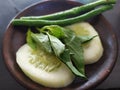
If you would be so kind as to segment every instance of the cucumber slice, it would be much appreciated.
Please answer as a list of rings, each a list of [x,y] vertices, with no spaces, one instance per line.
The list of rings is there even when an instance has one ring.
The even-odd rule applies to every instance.
[[[38,51],[34,51],[26,44],[24,45],[17,51],[16,55],[16,59],[19,66],[22,70],[29,78],[38,83],[44,86],[49,87],[56,88],[60,87],[64,87],[68,85],[73,81],[75,76],[73,74],[66,65],[61,62],[57,57],[46,52],[41,49],[37,50]]]
[[[100,59],[102,55],[104,50],[103,49],[103,48],[100,38],[97,32],[93,27],[92,25],[91,25],[87,22],[79,22],[81,23],[76,23],[68,26],[65,28],[68,28],[74,31],[76,31],[74,32],[78,35],[87,36],[85,35],[93,36],[98,35],[98,36],[93,39],[91,39],[93,40],[83,45],[84,55],[85,64],[91,64],[96,62]]]

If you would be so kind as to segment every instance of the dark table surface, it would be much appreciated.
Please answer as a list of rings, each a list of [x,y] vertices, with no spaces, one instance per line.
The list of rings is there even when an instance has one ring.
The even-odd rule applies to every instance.
[[[26,89],[16,82],[16,80],[12,77],[8,71],[5,66],[4,61],[2,57],[2,42],[5,30],[6,30],[6,27],[12,18],[19,12],[23,9],[31,4],[35,3],[41,0],[0,0],[0,90],[26,90]],[[115,66],[112,72],[106,80],[101,84],[97,87],[97,89],[101,89],[116,88],[120,88],[120,78],[119,80],[120,76],[120,56],[118,53],[118,58]],[[120,42],[120,32],[119,34],[120,30],[120,9],[119,11],[120,7],[120,0],[117,0],[117,2],[113,10],[108,11],[102,14],[105,16],[106,20],[107,19],[114,29],[115,34],[116,33],[118,40],[119,44]],[[118,52],[120,50],[119,48]],[[81,0],[77,0],[79,1]],[[120,48],[120,45],[119,46]]]

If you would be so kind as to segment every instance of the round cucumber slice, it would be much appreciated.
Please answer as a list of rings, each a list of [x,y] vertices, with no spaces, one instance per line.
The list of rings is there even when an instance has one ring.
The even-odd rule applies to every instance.
[[[68,85],[73,81],[75,76],[73,74],[66,65],[64,65],[60,60],[59,61],[57,57],[46,52],[41,49],[37,50],[38,51],[33,51],[33,49],[32,49],[26,44],[24,45],[17,51],[16,55],[16,59],[18,64],[22,70],[29,78],[38,83],[47,87],[57,88],[60,87],[64,87]]]

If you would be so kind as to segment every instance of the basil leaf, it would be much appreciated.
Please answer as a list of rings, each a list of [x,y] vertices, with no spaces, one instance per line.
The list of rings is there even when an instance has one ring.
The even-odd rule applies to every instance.
[[[29,28],[28,30],[26,40],[28,45],[34,50],[37,48],[36,45],[36,43],[31,36],[31,34],[33,34]]]
[[[46,34],[48,35],[50,42],[51,46],[56,56],[60,56],[61,52],[62,54],[65,49],[65,46],[59,39],[54,36],[53,36],[48,33]]]
[[[71,56],[72,60],[74,63],[76,67],[81,73],[81,74],[85,75],[84,68],[84,63],[83,50],[82,46],[78,38],[76,37],[75,37],[71,40],[73,41],[68,42],[64,42],[66,43],[66,48],[68,48],[73,55]],[[67,40],[68,40],[68,39],[67,38]]]
[[[46,33],[47,32],[52,35],[58,38],[62,38],[66,35],[65,34],[63,31],[64,28],[61,27],[57,25],[51,25],[49,26],[44,26],[44,27],[40,29],[41,28],[37,28],[37,30],[43,33]]]
[[[83,49],[79,38],[77,37],[73,31],[66,29],[65,32],[67,36],[67,37],[64,38],[63,41],[66,46],[66,48],[70,50],[70,53],[74,54],[71,56],[71,60],[72,60],[75,66],[81,74],[83,76],[85,76],[84,65],[84,64]]]
[[[52,53],[52,49],[50,45],[50,41],[49,40],[48,35],[46,35],[42,33],[38,34],[31,34],[31,35],[34,40],[35,42],[36,40],[36,44],[37,44],[45,49],[47,52]]]
[[[90,41],[97,36],[99,35],[94,35],[96,36],[76,36],[80,39],[81,43],[86,43]]]
[[[85,77],[86,76],[82,74],[79,72],[80,71],[76,69],[71,60],[71,55],[69,50],[68,49],[64,49],[66,50],[61,54],[59,58],[60,58],[60,60],[68,66],[68,69],[69,67],[71,71],[76,75],[81,77]]]

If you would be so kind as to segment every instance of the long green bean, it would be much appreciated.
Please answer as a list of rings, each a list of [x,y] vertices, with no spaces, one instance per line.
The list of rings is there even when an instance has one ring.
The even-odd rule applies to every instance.
[[[98,15],[103,12],[107,10],[111,9],[114,7],[111,5],[106,5],[101,7],[100,7],[90,11],[91,12],[86,13],[76,17],[66,19],[60,20],[30,20],[18,19],[14,19],[12,22],[13,25],[17,25],[32,26],[37,26],[52,25],[59,25],[63,26],[75,23],[77,22],[86,20],[94,16]]]
[[[67,10],[59,12],[52,14],[40,16],[35,16],[21,17],[21,19],[28,20],[35,19],[33,20],[40,19],[51,20],[60,19],[64,19],[69,17],[67,16],[74,16],[80,14],[82,12],[86,12],[92,9],[93,9],[98,6],[103,5],[109,4],[113,4],[117,1],[115,0],[99,0],[95,2],[94,2],[84,5],[80,6]]]

